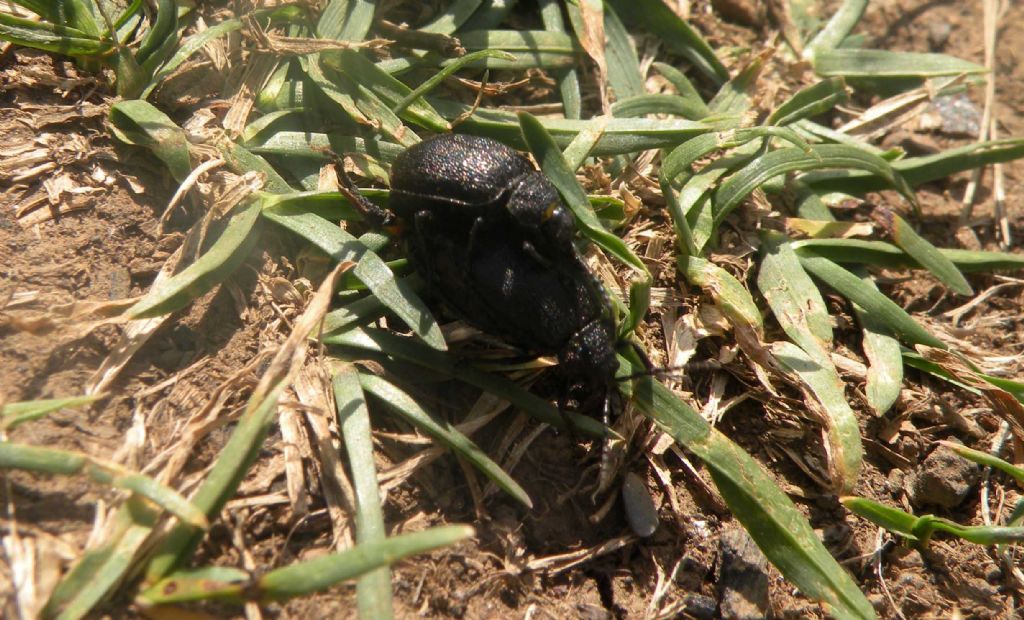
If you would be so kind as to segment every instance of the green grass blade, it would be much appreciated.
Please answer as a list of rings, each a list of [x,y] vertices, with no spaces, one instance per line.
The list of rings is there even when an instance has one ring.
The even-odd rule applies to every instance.
[[[702,103],[696,106],[691,100],[677,95],[659,94],[641,94],[617,100],[611,107],[612,115],[617,118],[630,118],[641,117],[651,114],[664,114],[680,116],[687,119],[698,120],[708,115],[707,106]]]
[[[565,117],[571,119],[580,119],[582,114],[582,107],[578,75],[575,69],[571,67],[564,70],[558,79],[559,89],[563,103]],[[562,13],[561,4],[558,0],[540,0],[540,14],[545,30],[560,33],[565,33],[566,29]]]
[[[178,10],[175,0],[158,0],[156,17],[134,56],[140,65],[145,63],[166,44],[168,38],[175,37],[178,23]]]
[[[379,542],[362,544],[352,549],[269,572],[258,580],[256,586],[263,600],[281,600],[323,590],[337,583],[355,578],[379,567],[391,564],[409,556],[448,546],[474,536],[475,530],[469,525],[449,525],[391,537]]]
[[[801,90],[780,106],[774,110],[765,122],[766,125],[775,125],[784,126],[795,122],[822,114],[847,100],[845,81],[841,78],[830,78]]]
[[[908,349],[903,349],[903,358],[905,365],[931,375],[947,382],[975,395],[982,395],[982,391],[959,380],[937,363],[927,360],[916,352]]]
[[[299,80],[291,80],[292,68],[296,63],[281,61],[273,72],[255,98],[255,108],[270,113],[281,111],[277,106],[277,101],[288,96],[288,89],[294,84],[302,84]],[[254,123],[258,122],[264,117],[260,117],[247,126],[246,130]],[[301,111],[295,110],[296,116],[302,116]]]
[[[580,131],[570,144],[563,150],[563,156],[569,169],[575,172],[582,166],[602,136],[604,127],[603,124]]]
[[[900,52],[872,49],[841,49],[818,50],[813,60],[815,72],[823,77],[836,76],[848,78],[863,77],[874,79],[887,78],[905,78],[912,77],[921,78],[983,73],[987,71],[983,66],[942,54]]]
[[[760,333],[764,327],[760,311],[745,286],[729,273],[711,262],[694,256],[679,259],[679,268],[685,275],[689,282],[705,290],[734,325],[746,326]]]
[[[477,387],[508,401],[539,420],[566,431],[568,419],[574,431],[589,436],[599,438],[607,436],[609,432],[605,426],[593,418],[571,411],[561,412],[551,403],[494,374],[484,372],[457,360],[448,353],[434,350],[412,339],[378,329],[356,328],[331,336],[323,336],[322,342],[351,348],[360,351],[354,355],[364,356],[375,354],[390,356],[396,360],[410,362],[424,368]]]
[[[258,132],[246,139],[245,143],[249,150],[258,154],[278,155],[293,158],[298,157],[329,161],[331,151],[339,154],[346,153],[362,153],[371,155],[386,163],[392,162],[396,156],[405,150],[403,146],[389,142],[342,134],[329,134],[305,131],[275,131],[271,133]]]
[[[868,0],[844,0],[843,4],[830,19],[824,28],[816,35],[805,49],[804,56],[807,60],[812,60],[821,52],[837,48],[852,31],[860,20],[868,4]]]
[[[916,517],[901,510],[895,509],[866,498],[856,497],[841,497],[840,501],[850,511],[890,531],[898,533],[912,540],[918,540],[913,533],[914,527],[918,521]]]
[[[650,378],[643,378],[636,381],[633,393],[635,405],[681,445],[693,452],[707,465],[718,488],[735,516],[743,525],[768,558],[790,582],[811,598],[825,603],[837,618],[875,618],[874,610],[851,577],[831,556],[801,513],[756,461],[724,435],[709,426],[705,420],[660,383]],[[620,372],[629,373],[633,370],[627,363]]]
[[[678,186],[688,181],[692,165],[714,151],[737,148],[759,139],[776,138],[786,141],[798,147],[805,152],[810,152],[810,147],[797,132],[783,127],[764,126],[758,127],[703,134],[690,139],[676,147],[663,158],[661,173],[661,178]]]
[[[86,552],[56,587],[41,616],[61,620],[77,620],[86,616],[101,602],[108,597],[116,586],[127,578],[140,549],[149,537],[156,522],[156,513],[139,500],[131,497],[116,514],[110,527],[110,536],[101,547]]]
[[[823,222],[835,222],[836,219],[822,199],[821,195],[811,190],[804,184],[800,181],[795,181],[793,187],[796,194],[796,212],[799,217],[808,220]]]
[[[874,523],[925,545],[934,532],[943,532],[975,544],[990,545],[1024,542],[1024,527],[984,526],[963,526],[947,519],[940,518],[930,514],[917,517],[895,508],[889,507],[865,498],[849,497],[841,499],[842,503],[853,512]]]
[[[573,212],[584,235],[618,259],[638,272],[646,281],[651,278],[645,264],[631,251],[621,239],[604,229],[589,203],[587,196],[577,180],[572,168],[567,164],[558,146],[539,121],[531,115],[523,112],[520,117],[523,138],[540,165],[541,171],[548,177],[558,190],[566,204]]]
[[[374,375],[360,374],[359,379],[362,388],[385,404],[391,410],[424,432],[451,449],[477,469],[513,498],[528,508],[532,508],[532,502],[524,489],[470,439],[449,423],[437,419],[424,409],[406,393],[393,384],[382,378]]]
[[[345,581],[357,578],[376,569],[390,565],[408,556],[423,553],[459,542],[474,535],[473,527],[465,525],[449,525],[391,537],[378,542],[361,544],[351,549],[301,562],[271,571],[251,582],[248,574],[236,570],[217,567],[177,572],[157,582],[140,595],[139,602],[145,606],[211,600],[240,604],[248,600],[272,601],[289,599],[324,590]]]
[[[426,94],[438,86],[448,77],[471,63],[487,58],[498,58],[513,62],[516,58],[511,54],[502,50],[484,49],[464,55],[445,66],[405,96],[394,106],[393,111],[400,116],[412,104],[416,102]],[[436,114],[431,106],[430,111]],[[442,119],[443,123],[447,126],[447,122]]]
[[[38,419],[61,409],[77,407],[88,404],[105,397],[104,394],[95,395],[8,403],[0,406],[0,428],[7,430],[12,429],[23,423]]]
[[[524,70],[532,68],[559,69],[574,67],[576,50],[572,38],[564,33],[544,30],[485,30],[459,33],[459,40],[468,52],[484,50],[501,50],[514,57],[510,60],[500,57],[485,57],[466,64],[467,67],[497,70]],[[451,59],[440,63],[444,66],[457,63],[458,59]]]
[[[860,138],[840,132],[806,119],[795,122],[794,127],[810,141],[838,144],[846,144],[880,156],[886,156],[893,151],[884,151]]]
[[[261,210],[261,198],[251,196],[239,204],[227,220],[223,231],[211,247],[192,264],[151,290],[138,302],[126,311],[126,315],[132,319],[147,318],[171,313],[184,307],[222,282],[239,267],[249,254],[259,236],[257,224]]]
[[[853,309],[862,330],[862,345],[868,364],[866,382],[866,393],[868,404],[877,416],[882,416],[889,410],[899,397],[903,381],[904,372],[901,348],[897,339],[892,336],[890,328],[876,314],[867,311],[857,304],[853,304]],[[874,281],[866,271],[856,273],[864,285],[877,291]]]
[[[875,319],[903,341],[910,344],[923,344],[942,349],[947,348],[945,344],[927,331],[898,305],[875,288],[864,283],[860,278],[828,259],[806,252],[798,252],[799,263],[809,272],[822,282],[862,308],[866,312],[872,314]]]
[[[450,124],[428,103],[417,96],[412,96],[413,91],[398,79],[383,71],[360,53],[354,50],[342,50],[334,54],[323,54],[322,58],[325,66],[342,72],[354,81],[374,94],[397,115],[404,120],[415,123],[434,132],[440,133],[450,130]],[[461,66],[465,64],[464,58],[459,58],[462,62]],[[484,54],[484,58],[494,54]]]
[[[125,143],[148,148],[167,165],[172,175],[178,182],[182,182],[192,172],[189,144],[183,130],[178,126],[165,114],[147,102],[140,100],[120,101],[112,106],[109,115],[111,130],[118,139]]]
[[[652,67],[657,71],[668,81],[675,87],[680,97],[687,101],[687,105],[692,109],[700,112],[693,118],[700,119],[710,115],[710,111],[706,104],[692,83],[683,72],[669,64],[661,62],[653,62]]]
[[[150,586],[138,595],[135,602],[144,608],[155,605],[216,600],[239,603],[243,601],[245,596],[245,586],[251,582],[251,576],[247,571],[231,567],[210,566],[206,567],[182,569]]]
[[[538,119],[560,148],[568,146],[580,131],[603,125],[603,133],[590,155],[597,157],[633,153],[644,150],[674,147],[694,136],[712,131],[716,128],[706,123],[681,119],[600,119],[582,120],[546,117]],[[460,132],[491,137],[519,149],[527,149],[517,116],[509,112],[491,109],[478,109],[458,127]],[[449,101],[431,100],[435,107],[447,118],[453,118],[471,110],[470,106]]]
[[[33,12],[40,16],[44,20],[53,23],[63,20],[63,14],[62,16],[63,6],[59,3],[54,2],[51,0],[13,0],[13,4]]]
[[[242,146],[234,142],[225,141],[219,145],[221,155],[229,169],[239,174],[255,171],[263,175],[263,189],[268,192],[276,194],[286,193],[294,191],[273,167],[260,155],[252,153]]]
[[[892,163],[893,169],[901,175],[911,187],[942,179],[957,173],[992,164],[1010,161],[1024,157],[1024,138],[1011,139],[970,144],[962,147],[946,150],[933,155],[903,159]],[[857,170],[843,172],[819,172],[806,175],[803,180],[819,192],[839,192],[857,196],[887,188],[885,180],[874,178],[871,173]]]
[[[0,11],[0,40],[5,40],[18,45],[71,56],[97,56],[106,54],[114,50],[111,42],[92,37],[87,33],[68,26],[58,26],[45,22],[38,22],[14,16]]]
[[[326,314],[323,326],[323,336],[334,336],[355,327],[367,325],[383,316],[386,312],[386,308],[375,295],[369,295]]]
[[[856,239],[806,239],[791,242],[792,247],[801,256],[809,254],[820,256],[837,263],[843,263],[864,264],[882,267],[897,268],[912,266],[916,266],[913,260],[904,253],[900,248],[887,242],[874,240]]]
[[[715,234],[715,226],[711,201],[711,193],[714,187],[719,186],[719,180],[729,172],[731,168],[742,161],[746,161],[747,157],[723,157],[714,161],[689,180],[675,200],[675,190],[669,187],[669,203],[674,221],[678,226],[685,221],[691,230],[691,236],[692,250],[688,250],[689,254],[694,255],[702,253]],[[674,206],[673,202],[678,202],[678,209]]]
[[[715,114],[730,115],[741,115],[749,109],[751,102],[751,96],[757,83],[758,78],[767,59],[766,55],[757,56],[733,78],[724,84],[708,104],[708,108]]]
[[[992,467],[1001,471],[1012,477],[1018,484],[1024,486],[1024,469],[1017,467],[994,455],[969,448],[962,444],[950,441],[941,441],[938,443],[955,452],[962,457],[982,465]]]
[[[325,75],[320,65],[319,55],[300,57],[299,61],[306,74],[328,101],[332,102],[354,122],[359,124],[379,127],[381,132],[389,136],[396,142],[404,146],[410,146],[418,141],[418,137],[402,125],[401,121],[383,102],[367,89],[362,87],[343,74],[335,76],[337,85]]]
[[[919,235],[905,220],[890,209],[881,208],[874,210],[875,218],[887,232],[897,246],[935,276],[955,293],[967,296],[973,295],[973,289],[963,275],[951,261],[941,253],[930,243]]]
[[[833,334],[827,308],[818,288],[807,274],[790,245],[779,234],[766,232],[762,235],[764,255],[757,279],[757,285],[780,325],[792,341],[824,364],[833,340]]]
[[[628,22],[637,24],[649,31],[662,41],[665,46],[684,57],[714,85],[720,85],[729,79],[728,71],[718,59],[710,45],[690,26],[683,20],[662,0],[612,0],[608,3]]]
[[[324,71],[319,64],[319,54],[308,56],[299,56],[299,64],[311,83],[330,101],[353,122],[362,125],[374,126],[373,121],[356,105],[355,98],[352,93],[356,90],[354,84],[344,84],[342,88],[337,86],[324,75]],[[308,83],[304,82],[303,93],[303,101],[312,100],[311,95],[305,91]],[[393,120],[397,120],[397,116]]]
[[[338,191],[310,191],[275,195],[264,200],[264,207],[270,217],[310,214],[333,222],[342,220],[355,221],[363,221],[363,214],[348,199],[345,195]],[[380,190],[365,189],[366,195],[372,199],[379,195]],[[311,229],[309,233],[319,239]],[[322,226],[318,221],[316,227]],[[315,244],[327,243],[322,241]]]
[[[1014,270],[1024,268],[1024,255],[1005,252],[981,251],[958,249],[943,249],[939,250],[941,254],[953,262],[962,273],[992,272],[1002,270]]]
[[[204,514],[175,491],[146,476],[125,469],[117,464],[104,461],[83,453],[18,444],[0,440],[0,469],[17,469],[59,475],[72,475],[83,474],[101,484],[126,490],[148,499],[194,527],[206,528],[208,523]]]
[[[447,346],[439,326],[424,302],[409,288],[396,280],[394,274],[379,256],[350,234],[319,216],[308,212],[305,205],[294,203],[269,205],[262,214],[269,220],[301,236],[339,262],[348,261],[357,262],[353,274],[368,287],[379,300],[398,315],[426,344],[438,350],[445,350]]]
[[[447,6],[445,11],[428,24],[420,29],[425,32],[436,33],[451,35],[479,8],[482,0],[455,0]]]
[[[59,0],[56,10],[59,16],[54,22],[55,24],[74,27],[92,36],[98,37],[110,35],[104,25],[104,21],[94,1],[90,0]]]
[[[781,365],[797,376],[802,384],[810,391],[821,406],[824,414],[821,421],[827,432],[829,473],[838,494],[849,493],[856,485],[862,465],[863,451],[857,417],[845,398],[844,385],[835,367],[828,358],[822,358],[791,343],[780,341],[772,344],[772,353]]]
[[[373,454],[374,450],[369,415],[356,368],[347,364],[335,372],[332,381],[339,427],[344,442],[355,492],[356,514],[356,532],[358,544],[375,543],[385,540],[386,532],[378,485],[378,477]],[[392,602],[391,571],[385,566],[369,572],[360,577],[356,589],[357,609],[360,619],[390,618],[394,615]]]
[[[614,9],[606,4],[603,8],[604,29],[607,41],[605,47],[605,52],[608,82],[614,92],[615,97],[619,100],[640,95],[645,92],[644,80],[636,50],[625,28]]]
[[[899,190],[912,204],[917,204],[912,191],[889,163],[877,156],[859,149],[844,145],[826,145],[811,145],[810,152],[796,148],[785,148],[769,152],[757,158],[723,183],[716,192],[714,199],[716,227],[746,196],[772,178],[799,170],[804,171],[826,168],[851,168],[869,171],[872,175],[885,180],[890,186]]]
[[[364,40],[372,25],[376,4],[375,0],[331,0],[324,9],[317,24],[317,33],[320,38],[344,41],[360,41]]]
[[[159,82],[172,73],[193,55],[210,42],[224,35],[240,30],[243,26],[243,21],[240,17],[226,20],[194,34],[186,38],[172,56],[161,67],[154,75],[149,86],[143,91],[141,98],[146,99]],[[251,16],[261,25],[266,27],[270,24],[296,22],[305,15],[297,5],[287,5],[279,7],[254,11]]]

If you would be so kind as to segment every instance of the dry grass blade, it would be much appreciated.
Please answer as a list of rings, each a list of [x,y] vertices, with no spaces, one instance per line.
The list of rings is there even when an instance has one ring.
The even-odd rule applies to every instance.
[[[937,364],[957,381],[967,386],[980,391],[992,408],[992,411],[1008,423],[1016,439],[1024,443],[1024,405],[1012,394],[980,376],[978,372],[972,368],[966,360],[956,354],[939,349],[918,345],[918,350],[926,360]]]
[[[193,503],[210,516],[217,514],[237,487],[243,473],[252,463],[269,428],[278,398],[301,366],[308,344],[309,335],[314,332],[328,308],[333,293],[342,275],[354,267],[354,263],[344,262],[337,266],[321,285],[300,318],[295,323],[292,332],[275,355],[250,398],[245,412],[207,477],[193,498]],[[182,562],[193,550],[199,539],[199,532],[190,527],[176,527],[170,531],[152,558],[147,569],[148,579],[154,580],[167,574]]]
[[[312,433],[319,465],[318,469],[321,487],[332,526],[332,536],[331,547],[337,550],[351,545],[352,539],[350,517],[355,511],[355,495],[340,458],[341,442],[338,438],[338,430],[331,421],[336,419],[333,410],[327,369],[320,363],[309,363],[297,375],[293,385],[299,400],[303,404],[306,421]]]

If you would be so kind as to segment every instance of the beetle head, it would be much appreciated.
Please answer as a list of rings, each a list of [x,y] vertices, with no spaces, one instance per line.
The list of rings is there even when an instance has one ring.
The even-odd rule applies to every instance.
[[[506,209],[534,242],[544,248],[551,249],[559,253],[567,253],[573,251],[573,241],[576,229],[574,217],[563,204],[556,190],[543,174],[533,171],[520,176],[508,199]]]

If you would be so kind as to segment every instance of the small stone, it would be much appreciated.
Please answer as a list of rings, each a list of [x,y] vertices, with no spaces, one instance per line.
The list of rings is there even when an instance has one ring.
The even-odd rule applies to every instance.
[[[932,452],[921,464],[915,473],[908,477],[907,491],[911,503],[919,507],[928,505],[951,509],[962,503],[980,477],[980,466],[961,457],[945,447],[940,447]]]
[[[752,620],[766,617],[769,610],[767,560],[746,532],[738,526],[723,532],[720,538],[719,584],[721,596],[719,609],[721,618],[732,620]]]
[[[580,603],[576,605],[578,616],[581,620],[611,620],[613,617],[610,611],[602,607],[596,605],[585,603]]]
[[[692,617],[698,620],[709,620],[715,617],[717,606],[716,601],[710,597],[698,594],[688,593],[684,598],[685,611],[688,617]]]
[[[924,561],[919,551],[911,548],[903,548],[895,551],[894,565],[905,571],[911,569],[920,568],[924,568]]]
[[[928,27],[928,40],[932,51],[940,51],[944,49],[950,38],[952,29],[949,23],[944,21],[932,21]]]
[[[929,113],[937,113],[940,120],[940,129],[943,133],[957,136],[976,137],[980,134],[982,113],[974,103],[963,93],[952,95],[936,97],[931,103],[928,109]]]
[[[111,269],[108,275],[109,279],[109,284],[108,299],[113,300],[123,299],[129,296],[131,292],[132,276],[130,272],[126,267],[118,266]]]
[[[1003,578],[1003,573],[1002,569],[998,566],[993,564],[985,572],[985,579],[990,583],[996,584],[1002,582]]]
[[[659,526],[659,519],[656,507],[649,491],[643,480],[633,472],[626,473],[621,491],[626,517],[631,529],[638,537],[645,538],[651,536]]]
[[[886,482],[886,487],[889,492],[894,495],[901,493],[905,484],[905,472],[898,468],[893,468],[888,474]]]

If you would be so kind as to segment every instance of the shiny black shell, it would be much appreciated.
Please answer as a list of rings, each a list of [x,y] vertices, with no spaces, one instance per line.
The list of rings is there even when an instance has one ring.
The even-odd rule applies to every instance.
[[[496,141],[480,137],[448,134],[434,137],[407,149],[393,163],[389,207],[404,223],[413,266],[456,314],[488,333],[492,333],[528,350],[559,356],[561,372],[573,382],[608,387],[616,371],[614,326],[609,301],[601,284],[588,269],[574,246],[575,220],[561,202],[556,189],[524,156]]]

